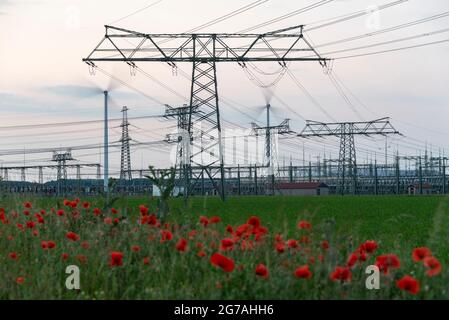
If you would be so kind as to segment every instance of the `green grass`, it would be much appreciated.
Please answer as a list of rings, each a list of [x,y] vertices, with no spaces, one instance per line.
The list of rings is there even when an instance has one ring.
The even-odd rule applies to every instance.
[[[112,214],[105,210],[102,218],[80,210],[82,218],[77,220],[48,215],[44,225],[39,226],[39,237],[33,237],[28,230],[24,232],[18,231],[14,222],[0,227],[0,298],[39,299],[297,299],[351,299],[420,298],[431,299],[448,297],[446,285],[449,281],[448,262],[449,198],[435,196],[417,197],[372,196],[346,197],[234,197],[223,203],[217,198],[192,198],[186,210],[181,199],[173,199],[171,205],[172,211],[166,222],[182,226],[174,231],[174,240],[169,243],[159,243],[159,230],[138,227],[135,220],[139,217],[138,205],[145,204],[155,210],[156,200],[147,198],[122,198],[113,204],[127,220],[116,226],[104,225],[103,218]],[[374,263],[374,255],[365,264],[354,269],[352,283],[337,283],[329,281],[329,274],[336,265],[345,265],[348,255],[367,239],[376,240],[380,246],[376,254],[396,253],[401,261],[401,268],[388,276],[382,276],[381,290],[369,291],[365,289],[364,266]],[[235,250],[225,254],[234,259],[238,268],[229,275],[212,267],[207,258],[219,249],[210,248],[210,243],[219,241],[226,236],[224,229],[227,225],[238,226],[254,215],[258,216],[269,231],[265,242],[252,251]],[[331,242],[331,252],[324,262],[311,265],[314,275],[311,280],[297,279],[292,275],[296,267],[309,263],[308,257],[301,253],[286,252],[281,255],[274,250],[274,234],[281,233],[285,239],[298,239],[306,233],[296,228],[299,220],[310,220],[314,228],[310,234],[312,255],[317,257],[320,251],[319,245],[324,238]],[[412,262],[411,255],[413,248],[427,245],[443,265],[442,273],[436,277],[426,278],[423,266]],[[81,271],[81,292],[75,292],[64,289],[65,267],[70,264],[80,265]],[[410,273],[421,281],[421,292],[416,296],[399,291],[393,281]],[[178,253],[174,247],[177,240],[193,229],[200,231],[197,239],[189,241],[189,252]],[[220,216],[222,220],[219,224],[207,227],[209,233],[203,236],[199,220],[200,215]],[[23,210],[22,203],[25,199],[8,197],[0,204],[7,212]],[[110,251],[121,251],[125,254],[123,267],[111,268],[108,264]],[[36,208],[63,207],[60,200],[39,198],[31,200]],[[79,243],[69,243],[65,237],[66,231],[74,231],[80,234],[81,240],[89,242],[90,249],[82,249]],[[265,281],[254,276],[254,268],[259,263],[267,264],[271,277]],[[52,252],[40,249],[40,240],[53,240],[59,245]],[[207,257],[199,258],[195,246],[198,241],[206,245]],[[21,255],[20,261],[12,261],[7,256],[13,250]],[[103,199],[81,199],[91,201],[93,206],[104,207]],[[82,264],[74,258],[78,253],[87,256],[87,263]],[[27,280],[22,286],[15,283],[17,276],[24,276]],[[68,261],[62,261],[59,256],[64,252],[71,253]],[[143,256],[151,259],[151,266],[142,266]],[[135,253],[130,250],[132,245],[141,245],[141,252]],[[18,221],[28,220],[20,214]],[[14,235],[13,241],[7,239],[8,235]],[[157,238],[152,241],[147,240],[151,235]]]

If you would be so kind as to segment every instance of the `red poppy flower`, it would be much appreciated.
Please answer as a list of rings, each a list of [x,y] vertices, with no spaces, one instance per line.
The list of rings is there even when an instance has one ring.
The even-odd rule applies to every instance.
[[[186,251],[188,242],[187,241],[185,238],[180,238],[182,239],[179,239],[176,245],[176,249],[181,252],[185,252]]]
[[[208,218],[204,216],[200,216],[200,223],[205,227],[209,224],[209,220]]]
[[[222,219],[218,216],[214,216],[210,218],[209,221],[210,224],[215,224],[220,222],[221,220]]]
[[[135,252],[139,252],[141,249],[141,247],[137,245],[133,245],[131,248],[132,251]]]
[[[433,257],[425,257],[423,261],[424,265],[428,270],[426,272],[427,276],[431,277],[434,276],[438,275],[441,271],[442,267],[441,268],[441,264],[437,258]]]
[[[47,245],[48,249],[52,249],[56,247],[56,243],[53,241],[47,241]]]
[[[139,209],[141,216],[145,216],[148,215],[149,211],[149,209],[144,205],[139,205]]]
[[[162,230],[161,233],[161,242],[164,242],[172,240],[173,236],[172,232],[171,232],[168,230]]]
[[[402,290],[410,293],[415,295],[419,292],[420,288],[419,282],[414,278],[410,276],[407,275],[402,278],[396,282],[397,287]]]
[[[420,248],[416,248],[413,250],[412,257],[413,261],[417,262],[422,261],[427,257],[433,256],[429,248],[425,247],[418,247]]]
[[[290,248],[298,248],[298,242],[296,240],[292,239],[291,239],[287,241],[287,246]]]
[[[83,202],[82,206],[83,206],[84,209],[89,209],[90,207],[90,203],[88,202]]]
[[[351,268],[352,267],[355,265],[358,260],[358,255],[354,253],[352,253],[349,257],[348,259],[347,266]]]
[[[367,253],[373,253],[378,247],[377,243],[373,240],[367,240],[366,242],[361,245],[361,249]]]
[[[378,256],[375,263],[384,274],[388,274],[390,269],[396,269],[400,268],[400,262],[397,256],[393,254],[386,254],[388,255],[384,255]]]
[[[241,225],[236,228],[235,233],[236,236],[240,237],[244,234],[247,234],[249,229],[252,226],[250,225],[246,223],[246,224]]]
[[[118,218],[114,218],[113,221],[114,225],[115,225],[119,224],[120,220]]]
[[[198,257],[205,257],[206,256],[206,252],[204,250],[200,250],[197,254]]]
[[[39,214],[35,214],[35,218],[36,217],[39,224],[44,224],[45,222],[45,221],[41,215]]]
[[[229,225],[226,227],[226,232],[231,233],[229,234],[233,234],[234,230],[233,232],[233,227]]]
[[[80,263],[85,264],[87,263],[87,257],[85,255],[79,254],[76,257],[76,258]]]
[[[71,209],[72,208],[76,208],[78,206],[78,202],[76,201],[71,201],[70,204]]]
[[[327,250],[329,249],[329,242],[327,240],[323,240],[325,241],[322,241],[321,245],[322,249]]]
[[[23,277],[20,277],[16,278],[16,283],[20,285],[24,283],[25,282],[25,278]]]
[[[248,224],[254,227],[255,228],[259,228],[261,224],[260,219],[260,218],[256,216],[252,216],[247,220],[247,224]]]
[[[263,264],[258,264],[256,267],[255,271],[256,275],[264,278],[268,278],[269,276],[269,272],[267,267]]]
[[[310,230],[312,228],[312,224],[308,221],[303,221],[305,220],[298,222],[298,228],[301,229]]]
[[[310,243],[310,238],[307,236],[302,236],[299,240],[300,243],[304,243],[306,244]]]
[[[114,208],[111,208],[111,213],[113,214],[117,214],[118,212],[118,210]]]
[[[77,234],[73,232],[67,232],[66,237],[68,239],[74,241],[78,241],[80,238],[81,237]]]
[[[64,199],[63,202],[64,206],[69,206],[70,204],[70,200],[66,199]]]
[[[103,218],[105,219],[103,220],[105,224],[110,225],[111,225],[113,221],[111,217],[105,217],[107,218]]]
[[[85,241],[84,240],[81,244],[81,246],[82,248],[87,250],[88,248],[89,250],[90,246],[89,242]]]
[[[144,259],[143,257],[143,264],[145,265],[149,265],[150,263],[150,258],[149,257],[145,257]]]
[[[33,207],[32,206],[31,202],[27,202],[29,201],[23,203],[23,205],[24,207],[29,209]]]
[[[61,259],[64,261],[68,259],[69,258],[69,254],[67,253],[62,253],[61,255]]]
[[[224,251],[227,250],[232,250],[234,245],[234,241],[233,240],[229,238],[226,238],[221,240],[221,244],[220,249]]]
[[[95,216],[97,216],[101,215],[101,210],[98,208],[94,208],[92,212]]]
[[[16,252],[13,252],[9,253],[9,258],[13,260],[17,260],[18,258],[18,256]]]
[[[332,281],[336,281],[338,280],[342,282],[347,281],[345,282],[349,282],[351,279],[352,275],[350,269],[347,267],[343,267],[337,266],[333,272],[331,273],[330,278]]]
[[[282,242],[283,240],[282,235],[280,234],[276,234],[275,239],[276,242]]]
[[[64,210],[60,209],[58,210],[56,211],[58,212],[56,212],[58,216],[63,216],[65,214]]]
[[[212,265],[219,267],[224,271],[227,272],[231,272],[234,270],[235,266],[234,261],[231,259],[219,253],[214,253],[211,257],[210,261]]]
[[[28,210],[24,210],[23,213],[23,215],[28,216],[30,215],[30,211]]]
[[[32,229],[35,227],[36,223],[33,221],[27,221],[26,224],[27,228]]]
[[[123,264],[123,253],[121,252],[111,252],[110,255],[110,262],[109,264],[111,267],[116,266],[122,266]]]
[[[277,243],[276,243],[275,247],[277,252],[279,253],[283,253],[285,250],[285,244],[281,242]]]
[[[311,278],[313,274],[312,273],[310,270],[308,265],[306,265],[297,268],[294,273],[295,277],[301,279],[309,279]]]

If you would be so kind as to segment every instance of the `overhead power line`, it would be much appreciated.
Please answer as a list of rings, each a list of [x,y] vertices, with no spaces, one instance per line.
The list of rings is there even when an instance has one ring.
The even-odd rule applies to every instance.
[[[255,30],[284,20],[303,13],[314,9],[334,1],[335,0],[322,0],[310,5],[296,10],[278,17],[264,22],[256,25],[252,27],[247,28],[237,32],[238,33],[247,33]]]
[[[436,41],[420,44],[410,46],[402,47],[391,49],[373,52],[344,56],[333,58],[334,60],[338,60],[354,58],[363,57],[381,54],[395,52],[412,49],[435,45],[440,44],[448,43],[449,39],[443,39],[445,40]]]
[[[435,31],[429,32],[416,35],[387,41],[361,46],[357,47],[333,51],[322,53],[322,55],[330,55],[354,51],[371,48],[379,46],[387,45],[401,42],[413,40],[425,37],[433,36],[435,35],[449,32],[449,28],[444,28],[446,29],[442,29]]]
[[[336,19],[326,23],[321,24],[317,26],[308,28],[307,25],[304,29],[305,32],[308,32],[320,29],[351,20],[367,15],[372,14],[372,12],[378,12],[382,10],[396,6],[407,2],[411,0],[397,0],[399,1],[394,1],[374,8],[371,10],[364,10],[355,12],[355,13],[344,16],[341,16],[341,18],[336,18]]]
[[[111,22],[110,25],[117,23],[124,20],[128,18],[144,11],[150,8],[155,6],[160,3],[164,1],[165,0],[160,0],[153,2],[148,5],[144,6],[144,7],[137,10],[123,17]]]
[[[433,16],[421,19],[406,23],[383,29],[376,31],[371,32],[360,35],[350,37],[321,44],[315,45],[315,49],[338,44],[339,44],[353,41],[382,34],[391,32],[410,27],[418,25],[424,23],[447,17],[449,16],[449,12],[445,12]]]

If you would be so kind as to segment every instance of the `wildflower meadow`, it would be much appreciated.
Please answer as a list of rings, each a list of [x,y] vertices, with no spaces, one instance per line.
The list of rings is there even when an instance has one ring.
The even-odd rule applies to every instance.
[[[248,197],[232,199],[222,205],[218,199],[194,198],[188,209],[182,207],[181,199],[172,199],[172,212],[163,218],[157,216],[154,202],[144,198],[121,199],[111,205],[101,199],[35,199],[4,198],[0,208],[0,298],[5,299],[444,299],[448,297],[447,247],[448,235],[447,222],[448,210],[446,197],[417,198],[399,197],[345,199],[341,197],[317,198]],[[72,273],[66,271],[71,265],[78,269],[79,288],[70,288],[65,284]],[[373,267],[379,271],[378,288],[367,288],[367,280]]]

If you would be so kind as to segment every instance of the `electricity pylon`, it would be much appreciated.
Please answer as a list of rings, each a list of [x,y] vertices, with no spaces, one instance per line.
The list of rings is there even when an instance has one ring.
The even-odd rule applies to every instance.
[[[167,119],[177,119],[177,134],[167,134],[166,141],[170,143],[177,143],[176,162],[175,167],[180,169],[177,181],[182,182],[184,188],[183,193],[186,200],[187,200],[191,176],[189,170],[189,165],[191,152],[190,148],[191,138],[188,132],[188,125],[190,112],[196,115],[198,108],[196,107],[191,108],[186,104],[181,107],[176,108],[169,105],[165,105],[166,108],[164,117]]]
[[[187,166],[188,176],[192,176],[192,164],[200,167],[199,177],[206,174],[223,200],[225,199],[225,186],[224,161],[217,78],[217,63],[235,62],[245,69],[247,62],[277,62],[286,69],[288,61],[318,61],[322,66],[326,66],[326,59],[322,58],[304,37],[302,25],[292,27],[260,34],[228,34],[206,33],[190,34],[186,33],[176,34],[148,34],[110,26],[105,26],[106,30],[104,37],[87,58],[83,59],[92,69],[96,67],[95,63],[108,61],[113,62],[126,62],[133,70],[138,69],[136,62],[165,62],[175,69],[177,63],[185,62],[193,65],[190,101],[190,108],[187,132],[190,136],[191,152]],[[188,196],[193,189],[197,180],[192,178],[193,182],[186,191]],[[197,139],[193,137],[193,128],[198,128],[201,132]],[[192,112],[194,106],[199,108],[197,115]],[[313,56],[305,56],[305,52],[313,52]],[[220,179],[220,184],[216,185],[216,179]],[[275,46],[271,44],[273,40],[277,41]]]
[[[340,138],[340,144],[338,168],[338,181],[337,192],[343,195],[348,193],[357,194],[357,165],[354,135],[363,135],[367,136],[376,135],[381,135],[400,134],[391,124],[388,117],[379,119],[367,122],[352,122],[330,123],[325,123],[307,120],[305,129],[297,136],[304,138],[315,137],[335,136]]]
[[[259,127],[256,123],[252,123],[253,133],[257,136],[265,133],[265,165],[269,168],[268,177],[270,178],[272,187],[272,194],[274,194],[274,188],[275,166],[278,162],[277,155],[277,135],[287,134],[291,132],[289,124],[289,119],[285,119],[283,122],[278,125],[271,125],[270,113],[271,105],[268,103],[266,107],[267,117],[266,127]],[[273,131],[276,134],[272,134]]]
[[[72,157],[71,150],[69,150],[66,152],[59,153],[55,151],[53,154],[52,161],[56,162],[57,164],[57,180],[66,180],[67,178],[67,161],[72,161],[76,160]]]
[[[121,125],[122,131],[122,135],[120,140],[121,144],[121,159],[120,180],[131,180],[132,178],[131,160],[130,151],[130,146],[129,142],[131,139],[129,135],[129,125],[127,113],[128,109],[125,105],[122,109],[122,121]]]

